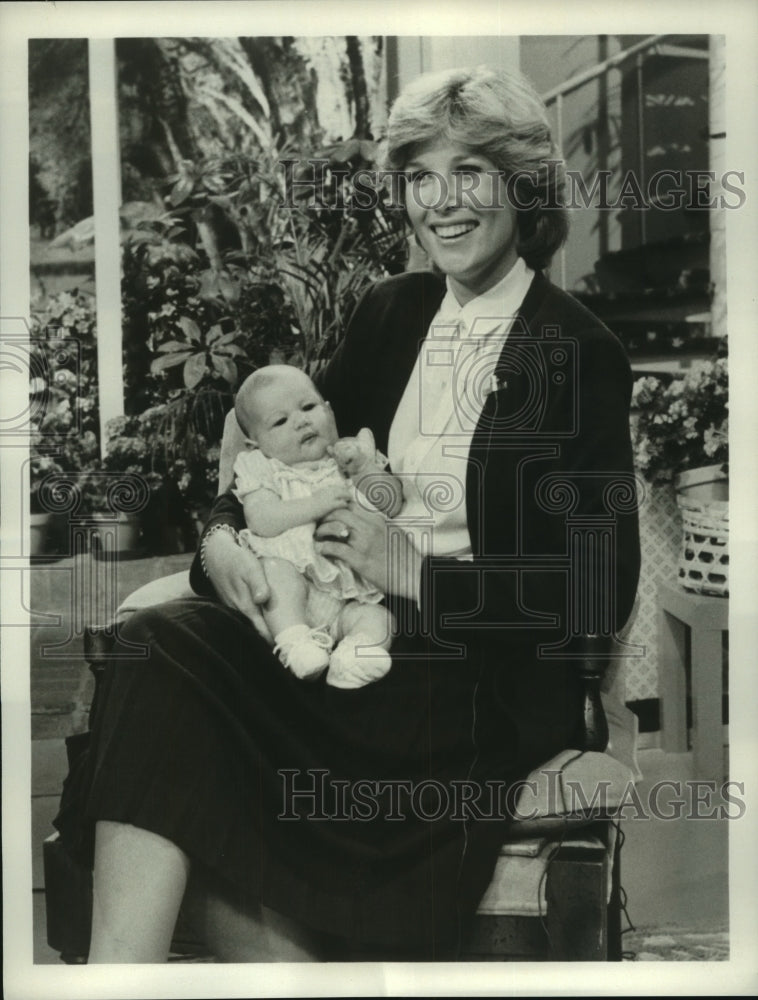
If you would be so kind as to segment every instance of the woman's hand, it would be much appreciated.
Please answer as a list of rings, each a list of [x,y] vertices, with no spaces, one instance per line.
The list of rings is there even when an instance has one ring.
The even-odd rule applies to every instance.
[[[347,483],[328,486],[313,493],[311,497],[316,518],[318,519],[326,516],[338,509],[347,507],[352,495]]]
[[[325,522],[318,526],[315,533],[317,551],[326,556],[340,558],[355,571],[384,592],[414,600],[418,599],[420,580],[421,558],[404,531],[381,513],[367,510],[351,502],[347,509],[334,511]]]
[[[272,637],[262,615],[260,606],[269,600],[270,592],[262,565],[250,550],[237,544],[234,538],[227,531],[216,531],[204,544],[204,557],[206,572],[220,600],[228,606],[244,613],[262,636],[271,642]]]

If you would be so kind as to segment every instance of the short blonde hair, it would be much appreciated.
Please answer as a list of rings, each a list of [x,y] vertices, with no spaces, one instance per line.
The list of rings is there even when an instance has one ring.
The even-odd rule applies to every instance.
[[[402,170],[411,158],[416,147],[441,137],[484,154],[507,176],[519,175],[515,185],[519,204],[534,206],[522,209],[516,204],[519,232],[518,252],[530,267],[545,268],[568,234],[568,216],[562,201],[565,182],[564,168],[559,149],[553,140],[545,106],[533,86],[522,74],[486,66],[478,66],[422,75],[407,86],[397,98],[391,110],[384,147],[384,168],[390,170]]]

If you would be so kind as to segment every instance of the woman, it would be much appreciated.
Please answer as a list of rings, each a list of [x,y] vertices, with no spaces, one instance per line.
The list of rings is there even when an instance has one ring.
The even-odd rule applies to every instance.
[[[215,505],[190,577],[199,598],[136,614],[127,626],[129,640],[149,644],[150,662],[117,661],[110,672],[85,780],[88,818],[96,821],[92,961],[154,961],[164,959],[186,883],[199,886],[206,931],[220,959],[261,958],[278,931],[288,944],[280,959],[317,955],[314,931],[339,944],[336,954],[415,959],[455,958],[465,946],[466,928],[490,879],[508,820],[507,789],[534,767],[575,742],[581,720],[581,692],[575,666],[564,654],[579,627],[621,628],[631,608],[639,572],[636,512],[627,505],[613,512],[608,497],[632,472],[628,417],[631,382],[628,363],[618,341],[597,319],[540,273],[566,235],[565,213],[554,205],[562,176],[543,105],[523,78],[482,68],[421,78],[396,101],[388,127],[387,166],[404,174],[407,215],[436,272],[412,272],[381,282],[363,298],[320,385],[344,436],[368,425],[405,486],[405,509],[394,524],[355,508],[335,513],[319,531],[323,553],[337,555],[386,593],[400,630],[392,645],[393,667],[380,682],[352,691],[302,684],[281,669],[268,644],[259,614],[268,589],[255,558],[235,541],[244,523],[239,503],[227,493]],[[591,573],[567,547],[573,523],[612,531],[615,542],[594,560],[600,584],[583,606],[574,578],[591,591]]]

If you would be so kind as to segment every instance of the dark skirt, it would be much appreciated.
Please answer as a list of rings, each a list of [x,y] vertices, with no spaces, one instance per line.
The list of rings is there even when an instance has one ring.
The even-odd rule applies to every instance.
[[[242,902],[261,902],[314,928],[349,939],[353,946],[428,959],[455,957],[480,898],[491,877],[507,821],[507,809],[483,796],[474,810],[461,803],[487,780],[496,781],[499,794],[519,776],[508,717],[488,691],[487,668],[470,649],[464,657],[450,658],[418,636],[397,637],[393,646],[393,667],[381,681],[353,691],[299,681],[286,671],[243,615],[204,598],[190,598],[135,613],[122,628],[122,640],[147,646],[145,658],[121,657],[109,662],[88,746],[67,778],[57,825],[68,847],[91,864],[95,820],[123,821],[164,836],[231,887]]]

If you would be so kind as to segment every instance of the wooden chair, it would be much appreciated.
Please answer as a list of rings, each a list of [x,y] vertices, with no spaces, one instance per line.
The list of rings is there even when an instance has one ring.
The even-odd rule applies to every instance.
[[[481,902],[463,957],[470,960],[621,960],[620,842],[614,818],[630,785],[640,778],[636,763],[636,717],[624,706],[620,691],[619,650],[610,637],[580,635],[576,658],[584,689],[584,720],[582,748],[562,753],[529,776],[537,790],[530,801],[520,798],[517,806],[527,818],[515,821],[502,848],[490,886]],[[69,855],[56,833],[43,843],[48,943],[68,963],[85,963],[89,947],[92,901],[92,875]],[[102,687],[101,682],[115,638],[114,623],[106,627],[91,626],[85,633],[85,657],[96,679],[90,719],[96,715]],[[137,609],[191,593],[186,572],[146,584],[126,600],[118,612],[121,617]],[[219,482],[221,491],[227,487],[240,441],[238,428],[228,420],[222,448]],[[171,949],[177,954],[203,954],[203,945],[195,940],[181,911]],[[570,794],[556,800],[556,790],[568,793],[579,790],[578,807]],[[69,753],[76,752],[77,736],[70,739]],[[597,790],[603,789],[602,802],[598,805]]]

